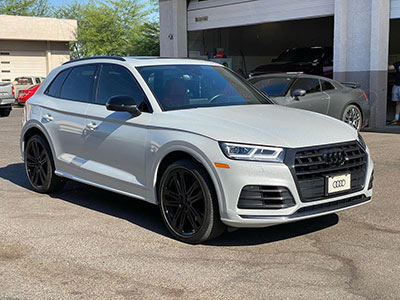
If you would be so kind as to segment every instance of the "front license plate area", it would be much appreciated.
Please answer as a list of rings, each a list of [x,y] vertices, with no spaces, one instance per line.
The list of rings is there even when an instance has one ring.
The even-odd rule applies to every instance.
[[[326,178],[327,192],[328,195],[340,192],[346,191],[351,189],[351,174],[341,174],[343,175],[329,176]]]

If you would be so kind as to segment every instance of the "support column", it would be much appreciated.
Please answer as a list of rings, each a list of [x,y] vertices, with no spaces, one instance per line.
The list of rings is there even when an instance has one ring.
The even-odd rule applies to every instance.
[[[51,58],[52,53],[51,52],[50,41],[47,41],[46,48],[46,61],[47,75],[49,74],[52,69],[52,61],[51,63],[52,56]]]
[[[388,54],[389,40],[390,8],[390,0],[335,0],[334,46],[334,79],[344,82],[349,81],[357,82],[361,84],[361,88],[367,92],[371,107],[369,126],[373,128],[386,126],[387,92]]]
[[[160,55],[163,57],[187,57],[188,53],[187,48],[187,1],[181,0],[159,0],[160,28]]]

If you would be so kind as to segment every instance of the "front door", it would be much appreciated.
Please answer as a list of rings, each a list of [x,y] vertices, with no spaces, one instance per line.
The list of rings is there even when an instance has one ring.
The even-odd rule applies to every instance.
[[[115,64],[103,64],[100,68],[95,103],[89,105],[85,122],[86,132],[84,143],[84,148],[91,160],[86,165],[89,176],[88,180],[94,181],[104,186],[126,192],[143,199],[146,194],[146,164],[145,160],[147,131],[147,126],[152,116],[150,107],[144,94],[131,72],[123,66]],[[117,95],[130,96],[135,100],[135,104],[141,109],[142,114],[135,118],[129,112],[116,112],[107,110],[106,103],[110,98]]]

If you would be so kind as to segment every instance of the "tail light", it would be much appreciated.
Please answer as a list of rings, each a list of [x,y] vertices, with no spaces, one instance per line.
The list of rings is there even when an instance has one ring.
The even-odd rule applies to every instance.
[[[13,85],[11,89],[12,91],[12,95],[16,96],[15,95],[15,90]]]
[[[365,92],[363,92],[363,95],[366,102],[368,102],[368,98]]]

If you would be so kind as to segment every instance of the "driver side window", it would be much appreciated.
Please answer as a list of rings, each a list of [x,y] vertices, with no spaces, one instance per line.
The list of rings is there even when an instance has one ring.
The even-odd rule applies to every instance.
[[[300,89],[305,90],[307,95],[310,94],[321,92],[321,90],[320,83],[318,79],[310,78],[299,78],[293,85],[291,89],[291,91],[293,91],[297,89]]]

